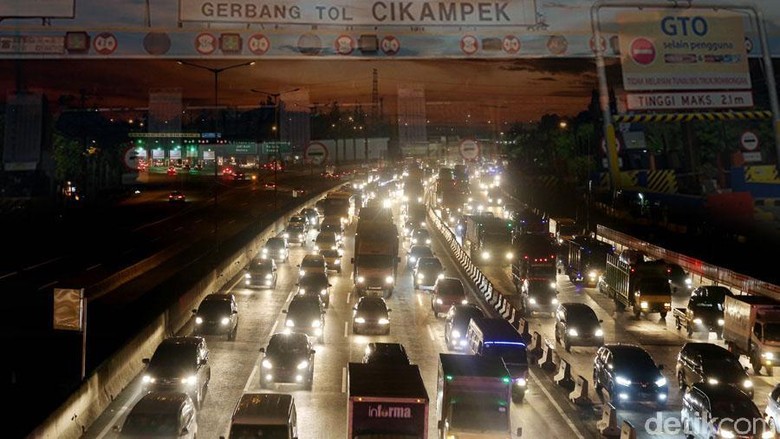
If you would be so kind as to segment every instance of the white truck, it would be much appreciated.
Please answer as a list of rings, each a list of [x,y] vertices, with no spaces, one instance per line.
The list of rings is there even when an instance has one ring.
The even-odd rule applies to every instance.
[[[773,369],[780,360],[780,301],[764,296],[743,296],[726,296],[724,302],[724,317],[723,338],[729,350],[734,354],[747,356],[750,362],[755,374],[759,374],[762,367],[766,368],[767,375],[773,376]]]

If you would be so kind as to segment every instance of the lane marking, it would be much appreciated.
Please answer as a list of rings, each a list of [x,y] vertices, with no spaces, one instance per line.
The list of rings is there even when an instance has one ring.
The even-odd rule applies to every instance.
[[[86,271],[90,271],[100,266],[101,265],[103,264],[99,263],[97,264],[96,264],[90,267],[86,268],[85,272]]]
[[[174,231],[179,231],[183,229],[183,226],[180,226],[176,228],[175,227]]]
[[[346,302],[348,305],[351,301],[351,291],[347,294]]]
[[[427,324],[426,327],[429,334],[430,338],[432,341],[436,341],[436,338],[430,325],[431,324]]]
[[[56,261],[62,259],[62,255],[43,262],[24,268],[23,270],[32,270],[39,267],[43,266]]]
[[[557,402],[554,400],[552,396],[543,385],[540,385],[540,379],[533,370],[529,367],[529,372],[532,376],[537,382],[537,388],[541,389],[544,394],[554,407],[559,414],[566,422],[569,427],[576,436],[580,439],[585,439],[585,437],[580,431],[577,427],[569,418],[564,412]]]
[[[150,240],[150,242],[155,242],[161,239],[161,236],[158,236]]]
[[[417,301],[419,306],[421,307],[423,306],[422,299],[422,295],[418,294],[417,295]]]
[[[198,220],[194,221],[194,224],[197,224],[203,221],[203,219],[196,219]]]
[[[231,219],[227,224],[231,224],[235,222],[235,219]]]
[[[347,369],[346,367],[342,367],[342,376],[341,389],[341,393],[346,393],[347,379]]]
[[[244,392],[248,392],[250,388],[255,376],[259,370],[259,368],[257,364],[255,364],[246,383],[244,387]]]
[[[348,337],[348,326],[349,322],[347,321],[345,321],[344,324],[344,337]]]
[[[14,271],[16,272],[10,272],[5,274],[1,276],[0,275],[0,279],[2,279],[16,275],[18,272]]]
[[[42,286],[38,288],[38,291],[42,290],[48,287],[58,283],[58,280],[56,280],[54,281],[49,283]]]

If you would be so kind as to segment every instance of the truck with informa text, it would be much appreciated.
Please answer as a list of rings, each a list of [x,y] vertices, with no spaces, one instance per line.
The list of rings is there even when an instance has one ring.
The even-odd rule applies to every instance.
[[[381,295],[385,297],[392,295],[397,277],[397,268],[399,261],[399,239],[396,226],[392,221],[382,220],[373,220],[359,219],[354,238],[354,251],[352,260],[353,268],[353,277],[356,293],[361,296],[368,293]]]
[[[500,357],[440,353],[439,358],[439,366],[437,382],[437,426],[440,438],[454,438],[508,439],[513,438],[510,415],[512,378]],[[515,438],[522,434],[518,427]]]
[[[465,235],[464,245],[474,263],[509,264],[514,258],[511,242],[512,233],[511,226],[506,220],[486,215],[466,215],[465,220]]]
[[[636,319],[642,314],[659,313],[663,319],[671,309],[672,294],[668,276],[668,264],[663,260],[649,261],[636,261],[633,265],[623,261],[616,255],[610,253],[607,257],[606,271],[599,280],[598,287],[600,292],[612,298],[618,311],[631,307]]]
[[[347,380],[349,389],[347,413],[347,438],[352,439],[385,438],[405,438],[428,439],[428,423],[429,399],[418,366],[414,365],[397,365],[370,363],[349,363]]]
[[[568,240],[568,251],[564,263],[564,267],[565,273],[569,278],[572,283],[582,283],[589,287],[595,287],[599,279],[606,269],[607,255],[614,254],[614,250],[613,246],[605,242],[589,236],[579,235]]]
[[[740,355],[745,355],[749,360],[755,374],[759,374],[762,367],[766,369],[768,375],[773,377],[773,370],[780,360],[780,302],[772,298],[763,296],[727,295],[724,300],[724,312],[723,339],[731,352]]]

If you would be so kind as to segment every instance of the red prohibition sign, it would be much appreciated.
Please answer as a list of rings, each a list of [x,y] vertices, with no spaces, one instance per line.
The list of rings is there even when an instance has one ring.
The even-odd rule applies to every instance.
[[[514,35],[508,35],[503,38],[502,47],[504,51],[510,54],[515,54],[519,52],[521,47],[520,41],[518,37]]]
[[[656,54],[656,50],[652,41],[642,37],[633,40],[630,45],[630,55],[634,62],[641,65],[649,65],[655,60]]]
[[[343,34],[339,36],[335,41],[335,49],[338,54],[343,55],[350,55],[354,51],[355,47],[355,40],[351,36]]]
[[[396,37],[392,36],[385,36],[381,42],[381,50],[387,55],[393,55],[397,54],[400,50],[400,41]]]
[[[472,35],[467,35],[461,38],[460,47],[463,52],[468,55],[471,55],[477,52],[478,48],[478,41],[476,37]]]
[[[255,34],[249,37],[248,44],[249,49],[253,54],[258,55],[263,55],[268,52],[271,46],[270,40],[265,35],[261,34]]]
[[[217,47],[217,40],[215,36],[209,33],[201,33],[196,36],[195,43],[195,47],[198,52],[205,55],[213,53]]]
[[[113,53],[117,48],[118,44],[116,37],[111,33],[107,32],[103,32],[96,36],[93,42],[93,46],[95,50],[98,54],[105,55],[109,55]]]

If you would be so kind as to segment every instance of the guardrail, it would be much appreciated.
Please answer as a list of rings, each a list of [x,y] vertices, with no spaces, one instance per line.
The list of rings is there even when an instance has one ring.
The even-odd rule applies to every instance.
[[[172,305],[139,333],[115,354],[99,366],[66,401],[27,436],[30,439],[78,439],[109,405],[118,394],[122,392],[143,369],[142,359],[151,356],[159,343],[166,337],[179,331],[188,321],[191,316],[190,310],[197,306],[201,299],[212,292],[221,290],[230,279],[236,276],[259,250],[265,240],[281,231],[291,216],[297,213],[300,209],[313,206],[317,200],[333,189],[329,189],[320,193],[283,214],[252,239],[250,243],[243,247],[217,267],[203,275],[200,281],[182,295],[181,299]]]

